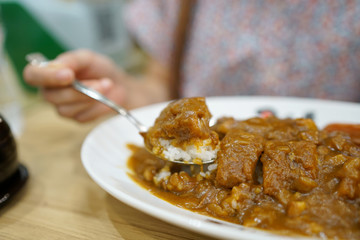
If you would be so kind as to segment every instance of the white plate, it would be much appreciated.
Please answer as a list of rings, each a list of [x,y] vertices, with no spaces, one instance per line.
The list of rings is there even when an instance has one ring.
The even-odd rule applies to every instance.
[[[110,194],[121,201],[137,209],[155,217],[181,227],[207,235],[224,239],[261,239],[268,240],[281,238],[280,236],[263,231],[250,228],[246,228],[239,225],[224,222],[183,209],[174,206],[152,195],[147,191],[135,183],[128,177],[126,163],[131,152],[125,147],[127,143],[142,145],[142,139],[135,128],[124,117],[116,116],[104,122],[98,126],[87,136],[82,147],[81,156],[83,164],[88,173],[97,184]],[[224,116],[232,116],[239,119],[244,119],[256,116],[261,109],[271,109],[281,118],[288,117],[297,118],[312,113],[315,121],[320,128],[331,122],[355,123],[360,121],[360,104],[340,102],[292,98],[270,97],[213,97],[206,100],[214,119]],[[134,110],[132,113],[146,125],[151,126],[156,118],[167,103],[162,103]]]

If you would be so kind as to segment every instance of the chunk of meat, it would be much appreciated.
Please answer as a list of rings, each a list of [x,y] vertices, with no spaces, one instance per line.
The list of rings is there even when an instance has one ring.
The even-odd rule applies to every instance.
[[[319,132],[313,120],[300,118],[298,119],[288,119],[268,118],[267,120],[272,127],[267,133],[265,137],[269,140],[290,141],[299,140],[303,140],[312,142],[317,143],[319,142]]]
[[[211,128],[213,130],[219,135],[219,139],[223,139],[224,136],[233,128],[234,128],[239,121],[232,117],[220,117],[216,122]]]
[[[263,136],[265,136],[272,128],[271,124],[270,124],[268,119],[267,119],[256,117],[244,120],[237,120],[232,117],[223,117],[219,119],[218,119],[216,123],[212,128],[215,131],[221,136],[221,140],[229,131],[231,131],[234,129],[238,129],[246,132],[253,133]]]
[[[310,191],[318,185],[316,181],[318,173],[317,151],[315,144],[307,141],[291,141],[287,142],[277,141],[268,141],[265,146],[264,152],[261,158],[263,165],[263,184],[265,193],[278,198],[282,196],[282,192],[290,190],[297,191],[305,193]]]
[[[346,133],[351,137],[352,141],[358,145],[360,145],[360,124],[352,124],[336,123],[332,123],[334,124],[330,124],[325,127],[324,130],[330,132],[338,131]]]
[[[220,146],[220,150],[218,154],[218,165],[216,177],[216,181],[222,186],[229,188],[245,182],[253,183],[255,167],[261,153],[262,153],[264,140],[260,135],[245,132],[239,129],[228,132],[228,133],[221,142]]]
[[[340,182],[338,186],[337,191],[338,195],[346,198],[351,199],[359,198],[360,196],[360,158],[356,158],[352,157],[346,161],[340,169],[336,172],[336,176],[340,178]]]
[[[211,116],[205,102],[205,98],[201,97],[195,97],[193,98],[186,98],[172,102],[164,109],[156,120],[153,126],[145,133],[143,135],[146,148],[148,149],[156,155],[167,159],[178,158],[186,158],[190,161],[191,157],[201,159],[203,155],[207,156],[206,151],[211,152],[211,156],[207,158],[215,158],[219,142],[219,138],[216,132],[210,129],[209,123]],[[178,152],[182,153],[177,156]]]
[[[323,132],[322,136],[321,143],[326,146],[333,151],[336,151],[347,156],[360,157],[360,146],[354,143],[351,138],[347,133],[334,131],[335,132]]]
[[[220,140],[228,132],[234,129],[240,129],[246,132],[253,133],[263,136],[266,140],[277,140],[286,141],[301,140],[310,141],[315,143],[319,143],[319,131],[316,125],[313,120],[309,119],[300,118],[296,119],[279,119],[275,117],[269,117],[265,119],[257,117],[241,121],[235,119],[231,117],[225,117],[219,119],[213,127],[213,129],[221,136]]]
[[[257,117],[253,118],[251,118],[246,120],[237,122],[237,123],[234,127],[234,128],[243,130],[243,131],[260,135],[264,137],[266,136],[267,132],[268,132],[273,128],[271,124],[269,122],[269,118],[265,119]]]
[[[205,98],[201,97],[194,98],[187,98],[175,101],[171,103],[164,109],[156,120],[154,124],[148,131],[146,135],[148,144],[153,144],[153,142],[160,138],[169,139],[177,139],[178,143],[191,141],[193,139],[207,139],[216,136],[209,126],[209,122],[211,117],[211,114],[208,109],[205,102]]]

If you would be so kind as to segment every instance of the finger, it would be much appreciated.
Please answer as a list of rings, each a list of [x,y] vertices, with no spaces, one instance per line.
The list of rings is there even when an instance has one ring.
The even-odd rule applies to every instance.
[[[81,49],[77,50],[66,52],[58,56],[54,61],[56,63],[62,64],[69,67],[76,73],[76,77],[80,79],[93,78],[100,78],[106,76],[114,79],[117,68],[113,62],[108,58],[104,56],[85,49]]]
[[[79,102],[92,102],[96,100],[94,100],[71,87],[64,88],[47,88],[43,90],[43,95],[46,100],[56,105],[69,104]],[[113,86],[113,82],[109,79],[105,78],[104,79],[94,80],[88,80],[82,81],[83,84],[97,91],[102,94],[106,95],[110,90]]]
[[[79,114],[86,111],[98,103],[94,102],[80,102],[76,103],[66,104],[59,105],[56,107],[57,111],[61,116],[69,118],[74,118]]]
[[[44,67],[29,64],[25,67],[23,75],[26,82],[33,86],[42,87],[61,87],[70,85],[74,78],[74,72],[70,69],[55,63],[51,63]]]
[[[79,112],[75,117],[74,115],[74,119],[80,122],[86,122],[91,121],[108,112],[112,110],[111,109],[105,105],[100,103],[97,103],[95,104],[89,108],[84,110],[81,112]]]
[[[79,92],[73,88],[71,87],[66,87],[62,88],[46,88],[42,90],[42,94],[45,100],[46,100],[56,105],[69,104],[73,104],[79,102],[91,102],[92,100],[87,96]]]

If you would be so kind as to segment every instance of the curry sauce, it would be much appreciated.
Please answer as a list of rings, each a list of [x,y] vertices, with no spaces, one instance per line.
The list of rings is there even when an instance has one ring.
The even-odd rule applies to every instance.
[[[133,153],[128,163],[133,172],[132,176],[135,181],[155,195],[177,206],[196,212],[241,225],[272,231],[279,233],[343,239],[360,239],[360,148],[346,132],[319,130],[311,119],[279,119],[275,117],[238,120],[231,117],[219,118],[211,129],[219,135],[220,147],[215,163],[193,168],[184,165],[167,162],[155,157],[143,148],[133,145],[129,146]]]

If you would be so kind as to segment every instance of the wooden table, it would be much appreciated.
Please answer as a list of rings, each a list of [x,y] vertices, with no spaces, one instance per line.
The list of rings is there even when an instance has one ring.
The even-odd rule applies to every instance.
[[[162,239],[209,239],[209,237],[185,230],[154,218],[122,203],[108,194],[92,181],[81,164],[80,153],[82,142],[91,129],[99,123],[81,124],[59,117],[52,107],[41,102],[25,109],[25,128],[23,133],[17,141],[20,160],[29,170],[30,176],[25,186],[10,203],[0,210],[0,239],[13,240],[30,239],[67,239]]]

